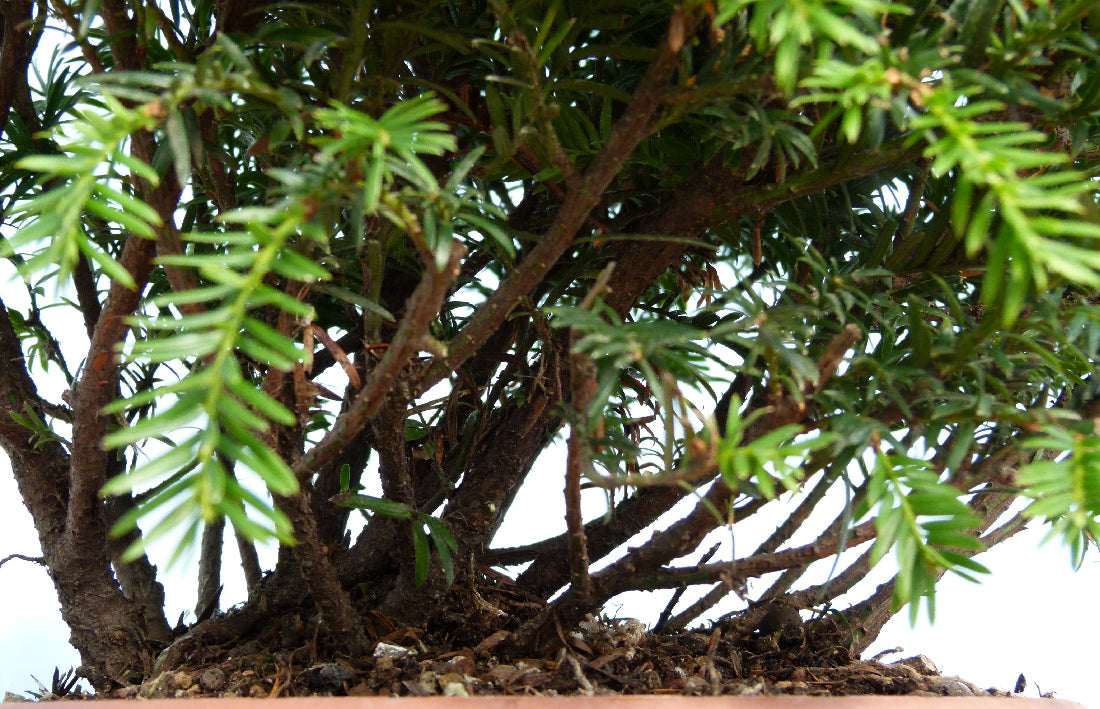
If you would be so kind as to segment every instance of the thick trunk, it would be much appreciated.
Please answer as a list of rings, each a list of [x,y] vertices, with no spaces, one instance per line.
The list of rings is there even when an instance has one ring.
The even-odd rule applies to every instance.
[[[59,444],[48,444],[38,451],[19,450],[6,446],[18,487],[37,529],[44,559],[58,594],[63,618],[71,630],[70,642],[80,654],[83,664],[80,670],[97,688],[107,688],[114,682],[133,681],[148,668],[150,658],[144,650],[147,632],[142,603],[124,596],[112,572],[109,557],[100,537],[98,544],[86,539],[75,539],[64,530],[65,510],[64,488],[56,488],[49,482],[67,474],[68,466],[62,462],[63,451]]]
[[[103,687],[135,670],[142,670],[148,659],[143,650],[146,633],[141,605],[125,598],[111,570],[111,562],[105,544],[104,504],[100,502],[88,509],[88,516],[97,518],[98,536],[75,533],[66,523],[71,507],[70,456],[59,440],[37,440],[35,433],[12,418],[9,413],[24,415],[28,407],[43,421],[45,407],[26,371],[21,349],[5,308],[0,301],[0,357],[5,364],[0,370],[0,444],[8,455],[19,491],[38,532],[44,560],[54,582],[61,606],[62,615],[72,632],[71,641],[82,657],[82,673],[98,687]]]
[[[336,571],[328,552],[320,541],[320,535],[316,521],[310,511],[308,496],[303,491],[291,497],[276,496],[276,505],[292,522],[297,543],[294,549],[294,555],[301,572],[302,580],[318,608],[322,621],[341,652],[357,655],[366,652],[367,644],[362,621],[352,604],[350,597],[339,582]]]

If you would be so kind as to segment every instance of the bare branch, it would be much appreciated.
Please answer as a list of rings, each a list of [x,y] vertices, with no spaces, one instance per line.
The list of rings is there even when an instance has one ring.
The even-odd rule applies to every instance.
[[[377,414],[386,397],[393,394],[393,384],[416,351],[423,347],[430,323],[436,317],[450,284],[459,271],[459,265],[466,252],[465,247],[455,241],[451,246],[448,264],[438,272],[429,265],[408,304],[407,311],[382,359],[372,371],[368,380],[348,409],[337,418],[332,428],[318,444],[300,459],[293,469],[299,480],[305,479],[318,469],[355,437],[366,423]],[[410,401],[413,397],[410,392],[400,397]]]
[[[0,568],[9,561],[13,559],[18,559],[44,566],[46,565],[45,559],[42,557],[34,557],[17,553],[15,554],[11,554],[0,560]]]
[[[729,562],[718,562],[677,569],[662,569],[646,577],[617,583],[615,592],[620,593],[627,590],[649,590],[724,580],[732,582],[749,578],[756,578],[775,571],[804,566],[812,562],[835,555],[838,551],[856,546],[876,537],[874,520],[853,527],[847,534],[824,536],[809,544],[778,552],[753,555],[742,559]]]

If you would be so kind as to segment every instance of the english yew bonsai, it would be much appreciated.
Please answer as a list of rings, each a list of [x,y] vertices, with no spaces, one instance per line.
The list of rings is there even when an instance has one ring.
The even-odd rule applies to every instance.
[[[893,612],[929,600],[943,572],[983,573],[973,556],[1035,520],[1048,521],[1080,560],[1100,515],[1098,174],[1100,170],[1100,8],[1086,0],[885,3],[878,0],[524,0],[37,2],[11,0],[3,4],[0,78],[2,253],[24,278],[3,283],[0,324],[0,433],[87,676],[101,689],[183,661],[195,643],[247,638],[292,612],[315,618],[330,652],[362,654],[372,641],[367,618],[427,627],[461,616],[509,632],[501,653],[549,653],[576,623],[625,590],[705,589],[659,620],[664,630],[682,629],[732,592],[752,613],[779,595],[823,609],[893,549],[898,573],[843,613],[857,649],[867,646]],[[554,439],[567,439],[566,459],[543,462],[559,471],[568,511],[564,533],[521,548],[493,536],[540,454]],[[147,542],[166,534],[201,547],[199,616],[193,628],[171,628]],[[732,559],[700,557],[711,531],[768,517],[776,533]],[[240,549],[251,597],[229,614],[216,611],[227,519]],[[526,565],[512,586],[536,610],[501,621],[478,591],[502,582],[492,567]],[[590,571],[683,498],[691,511]],[[798,583],[807,566],[861,548],[822,584]],[[274,536],[282,544],[277,567],[263,576],[252,544]],[[582,488],[606,491],[607,515],[582,519]],[[59,332],[53,308],[78,312],[85,330]],[[819,520],[828,492],[845,500],[833,520]],[[50,377],[68,386],[58,399],[38,392]],[[806,526],[817,541],[790,542]],[[84,342],[79,362],[62,352]]]

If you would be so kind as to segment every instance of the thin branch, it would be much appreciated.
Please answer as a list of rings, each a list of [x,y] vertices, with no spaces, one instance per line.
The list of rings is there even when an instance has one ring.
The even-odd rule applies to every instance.
[[[9,561],[13,559],[18,559],[44,566],[46,565],[45,559],[42,557],[34,557],[15,553],[7,556],[0,560],[0,568]]]
[[[592,461],[588,446],[588,417],[585,413],[596,391],[595,366],[587,355],[573,352],[569,357],[574,412],[577,419],[572,424],[567,446],[567,455],[565,481],[566,523],[569,542],[569,562],[571,570],[571,585],[581,596],[591,594],[591,579],[589,575],[589,561],[581,509],[581,479],[584,474],[591,474]]]
[[[896,574],[892,579],[880,585],[872,596],[848,609],[845,614],[848,618],[858,620],[862,633],[853,644],[852,651],[857,654],[866,649],[878,636],[886,622],[894,615],[895,611],[892,607],[892,600],[897,578]],[[982,492],[975,495],[968,504],[982,520],[977,530],[981,534],[996,522],[1018,497],[1014,494],[997,491]],[[1016,518],[981,539],[986,542],[1001,543],[1025,527]],[[968,557],[974,557],[994,544],[990,544],[981,550],[961,549],[953,550]],[[947,569],[939,569],[934,575],[937,584]]]
[[[76,538],[84,538],[101,523],[99,516],[99,491],[105,482],[108,453],[100,445],[110,419],[99,412],[115,398],[118,387],[117,344],[123,341],[130,329],[126,319],[137,309],[143,288],[152,270],[155,244],[151,241],[131,235],[124,246],[121,263],[139,286],[135,291],[117,283],[113,283],[92,339],[87,360],[74,390],[71,486],[71,496],[66,526],[69,533]]]
[[[638,224],[637,233],[677,235],[680,239],[700,239],[716,226],[729,223],[743,216],[768,211],[785,202],[821,192],[851,180],[920,158],[923,146],[909,144],[908,137],[904,136],[894,141],[844,159],[822,164],[816,169],[773,185],[744,184],[740,169],[731,169],[720,157],[707,164],[696,178],[681,186],[654,219]],[[625,314],[658,276],[681,258],[689,246],[683,243],[665,243],[649,241],[625,242],[619,247],[639,268],[621,269],[611,281],[608,304],[621,315]]]
[[[415,501],[406,447],[406,426],[407,414],[404,402],[392,399],[380,408],[378,414],[372,422],[374,446],[378,454],[379,464],[379,475],[384,496],[394,501],[414,505]]]
[[[89,340],[94,334],[95,325],[99,319],[102,307],[99,298],[99,294],[94,277],[87,259],[84,255],[80,253],[72,270],[72,277],[85,327]]]
[[[57,442],[35,448],[34,431],[20,424],[13,415],[23,415],[22,406],[29,405],[41,419],[46,412],[35,385],[28,372],[21,345],[4,302],[0,298],[0,445],[12,460],[12,468],[25,504],[35,521],[36,526],[64,517],[69,483],[64,473],[69,468],[69,457],[62,446]],[[25,471],[29,477],[33,468],[33,476],[22,479]]]
[[[308,478],[353,439],[367,422],[375,416],[388,397],[394,396],[393,386],[398,376],[407,366],[411,358],[425,343],[431,321],[436,317],[452,281],[459,271],[461,260],[466,254],[466,248],[456,241],[452,243],[448,264],[438,273],[430,264],[425,270],[420,283],[409,300],[406,313],[382,359],[372,371],[367,382],[346,411],[338,416],[331,429],[320,442],[300,459],[293,469],[299,480]],[[413,399],[413,392],[402,392],[398,398]]]
[[[689,610],[691,615],[683,614],[672,617],[672,612],[686,590],[686,586],[676,589],[660,615],[654,627],[654,631],[662,633],[674,632],[683,628],[687,622],[706,611],[729,593],[734,588],[724,582],[717,586],[702,599],[698,600]],[[720,543],[714,545],[702,555],[698,563],[703,565],[712,558],[721,547]],[[701,602],[706,604],[699,610],[694,610]],[[682,617],[686,617],[686,621],[681,626],[679,622]]]
[[[259,561],[255,543],[243,535],[235,526],[233,530],[238,549],[249,598],[253,596],[259,587],[262,580],[262,571]]]
[[[52,6],[68,27],[75,43],[80,47],[85,60],[92,69],[94,74],[101,74],[105,72],[105,68],[95,49],[88,40],[86,36],[80,37],[80,21],[75,15],[65,0],[51,0]]]
[[[88,357],[74,391],[70,505],[66,521],[66,531],[74,539],[92,540],[98,538],[92,531],[103,523],[99,513],[99,492],[106,480],[108,452],[100,445],[110,419],[101,414],[102,409],[117,396],[119,375],[116,348],[131,330],[127,319],[137,310],[145,286],[152,271],[156,248],[154,241],[130,235],[124,244],[120,263],[130,274],[137,287],[133,290],[116,282],[112,283],[91,340]],[[147,200],[165,222],[170,220],[178,202],[180,191],[175,180],[166,180],[156,189],[147,189]],[[143,132],[132,137],[132,151],[135,157],[147,163],[151,161],[155,152],[155,142],[150,134]]]
[[[568,440],[565,483],[566,523],[569,542],[569,556],[571,584],[582,596],[591,593],[590,564],[581,509],[581,476],[592,478],[593,474],[589,437],[591,424],[587,412],[597,391],[596,366],[589,355],[575,351],[580,332],[570,331],[570,352],[568,359],[572,405],[576,419],[571,426],[570,436]],[[615,267],[615,263],[611,261],[603,270],[581,303],[580,308],[590,309],[602,292]]]
[[[128,16],[128,3],[124,0],[102,0],[100,15],[111,38],[110,47],[116,69],[139,70],[145,66],[145,47],[138,44],[137,38],[144,36],[137,31],[136,20]]]
[[[772,553],[785,543],[801,527],[836,480],[841,471],[835,467],[824,473],[821,479],[799,505],[775,531],[772,535],[755,550],[754,554],[761,554]]]
[[[200,557],[197,572],[197,598],[194,612],[196,617],[201,619],[203,614],[216,609],[222,587],[222,553],[224,546],[225,518],[220,517],[205,524],[202,533],[200,545]]]
[[[845,507],[822,533],[824,535],[838,535],[843,537],[843,531],[852,523],[851,512],[862,500],[866,493],[866,482],[858,488],[853,499],[848,502]],[[776,597],[786,592],[805,571],[805,569],[792,568],[784,572],[760,598],[764,599]],[[762,545],[761,551],[769,550],[766,546]],[[839,549],[837,555],[839,559]]]
[[[180,37],[177,37],[176,31],[177,29],[170,19],[166,16],[160,6],[155,3],[147,3],[145,6],[147,11],[152,12],[159,27],[173,54],[177,61],[186,61],[190,62],[194,61],[194,56],[182,42]]]
[[[618,580],[614,586],[615,594],[630,590],[652,590],[725,580],[730,582],[759,577],[772,572],[803,566],[815,561],[833,556],[841,550],[853,547],[876,538],[875,521],[871,520],[853,528],[845,535],[824,536],[809,544],[778,552],[755,555],[729,562],[719,562],[684,568],[669,569],[665,568],[651,574],[633,579]],[[601,573],[594,577],[600,579]]]

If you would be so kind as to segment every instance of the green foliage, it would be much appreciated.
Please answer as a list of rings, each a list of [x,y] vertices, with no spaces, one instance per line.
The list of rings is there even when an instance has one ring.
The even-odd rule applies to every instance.
[[[143,390],[104,409],[106,414],[134,413],[121,427],[104,438],[104,446],[116,448],[160,439],[168,448],[103,486],[103,495],[129,494],[166,478],[165,487],[119,520],[112,533],[130,533],[144,516],[154,511],[167,516],[127,550],[126,560],[142,554],[146,545],[175,529],[185,529],[177,555],[203,523],[223,514],[248,538],[294,543],[286,516],[237,482],[232,468],[239,463],[254,472],[273,495],[292,495],[300,482],[268,440],[272,425],[295,426],[298,415],[265,389],[254,368],[288,372],[302,365],[305,352],[291,336],[309,325],[317,313],[303,298],[311,283],[329,279],[331,273],[315,259],[329,250],[326,229],[314,215],[318,204],[350,186],[361,215],[381,214],[418,241],[417,246],[443,263],[458,225],[483,228],[507,253],[512,244],[490,220],[497,212],[489,205],[481,207],[476,193],[460,186],[477,153],[441,187],[417,155],[439,155],[455,147],[453,137],[439,131],[443,124],[426,120],[443,109],[443,104],[425,96],[395,107],[376,120],[339,106],[314,112],[320,161],[300,171],[273,170],[272,193],[282,197],[272,206],[247,206],[222,213],[216,220],[226,228],[181,235],[187,250],[157,258],[161,267],[192,273],[193,289],[171,290],[148,300],[146,308],[159,314],[133,318],[139,338],[125,354],[129,361],[159,364],[189,361],[189,373],[170,385]],[[155,128],[155,117],[169,107],[163,126],[178,178],[187,179],[191,151],[177,103],[196,98],[226,108],[237,90],[293,110],[296,102],[239,76],[231,78],[212,70],[215,62],[202,63],[177,78],[146,73],[113,75],[106,89],[151,102],[141,110],[130,110],[108,93],[103,99],[108,118],[87,111],[69,127],[83,138],[66,146],[74,157],[32,156],[19,161],[20,168],[45,174],[46,191],[21,206],[20,217],[31,222],[10,240],[10,250],[33,246],[46,234],[54,235],[43,250],[21,262],[27,276],[56,263],[55,279],[67,279],[79,252],[96,260],[107,276],[130,287],[130,273],[86,237],[79,225],[89,214],[145,239],[154,237],[161,220],[149,204],[106,185],[101,177],[118,178],[115,163],[123,164],[154,188],[159,180],[152,168],[122,151],[123,141],[136,131]],[[246,77],[254,73],[250,61],[225,37],[210,53],[228,59]],[[248,508],[269,522],[259,526],[245,514]],[[161,96],[149,93],[144,86],[163,87]],[[295,293],[284,287],[288,283],[302,284]]]
[[[760,52],[774,51],[775,82],[780,89],[789,93],[793,91],[800,75],[801,64],[808,57],[831,53],[834,46],[855,48],[866,54],[874,54],[880,49],[876,37],[875,17],[888,13],[908,14],[910,10],[904,5],[873,0],[843,0],[826,2],[818,0],[719,0],[715,23],[724,24],[748,8],[752,8],[748,29]]]
[[[1100,538],[1100,437],[1097,433],[1095,419],[1067,429],[1046,426],[1043,436],[1030,438],[1024,443],[1028,447],[1060,456],[1055,459],[1038,460],[1022,467],[1018,480],[1028,497],[1034,500],[1025,511],[1026,516],[1045,519],[1051,525],[1051,535],[1060,535],[1071,551],[1073,563],[1080,567],[1090,543]]]
[[[876,564],[893,546],[899,567],[893,598],[894,610],[910,603],[910,618],[914,623],[919,613],[918,598],[925,597],[930,619],[935,617],[935,586],[941,569],[946,569],[970,580],[974,580],[967,572],[988,573],[988,569],[971,559],[966,553],[980,551],[984,546],[967,531],[980,526],[980,521],[959,497],[959,490],[944,482],[927,461],[881,452],[876,455],[865,498],[855,511],[856,519],[873,510],[877,536],[871,555],[871,563]]]
[[[1050,143],[1047,136],[1023,123],[973,120],[1005,109],[1000,101],[971,101],[971,96],[955,91],[946,80],[941,87],[924,95],[927,112],[912,121],[912,128],[926,132],[926,155],[932,158],[931,170],[940,176],[957,169],[960,174],[951,208],[955,233],[964,236],[965,249],[971,257],[983,248],[990,248],[983,293],[986,304],[999,307],[1003,323],[1017,318],[1029,290],[1047,291],[1052,273],[1090,288],[1099,286],[1100,255],[1094,245],[1100,234],[1100,225],[1072,218],[1085,213],[1090,187],[1084,174],[1077,171],[1056,169],[1070,162],[1069,156],[1043,149]]]
[[[90,108],[77,113],[78,120],[67,126],[78,135],[62,148],[64,154],[27,156],[16,162],[16,168],[43,174],[43,190],[31,199],[21,202],[12,215],[17,223],[25,224],[4,244],[0,244],[0,256],[10,257],[18,253],[25,278],[56,264],[58,281],[67,279],[80,256],[91,259],[112,279],[130,287],[134,286],[133,278],[112,255],[99,246],[88,234],[90,221],[98,218],[138,237],[151,238],[161,219],[155,210],[134,195],[137,180],[144,180],[153,185],[159,183],[158,175],[151,167],[129,153],[126,142],[134,131],[150,127],[155,121],[138,109],[128,109],[112,97],[106,95],[103,99],[107,117]]]
[[[392,519],[409,521],[412,533],[414,557],[414,584],[419,587],[425,583],[430,569],[430,554],[429,541],[435,549],[448,586],[454,581],[454,564],[453,555],[459,547],[454,536],[441,521],[431,515],[415,510],[407,504],[360,493],[362,486],[351,487],[350,482],[350,470],[347,465],[341,471],[341,493],[337,498],[339,506],[351,509],[359,509],[369,521],[370,514]]]
[[[799,491],[808,454],[829,447],[836,438],[829,433],[800,441],[792,440],[802,433],[802,426],[788,425],[767,432],[742,445],[747,427],[764,412],[755,412],[747,418],[741,418],[741,401],[735,398],[731,401],[725,432],[717,448],[718,469],[730,487],[740,487],[741,483],[751,481],[760,495],[767,499],[775,498],[777,480],[789,491]]]

